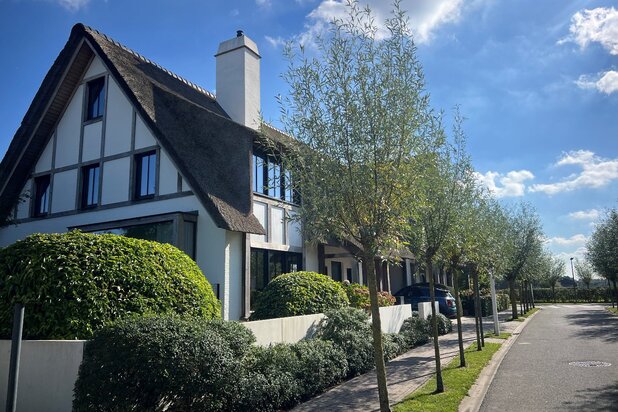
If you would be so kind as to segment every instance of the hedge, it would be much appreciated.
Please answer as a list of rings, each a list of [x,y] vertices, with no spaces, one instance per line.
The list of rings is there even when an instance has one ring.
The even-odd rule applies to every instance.
[[[555,296],[552,292],[551,288],[534,288],[533,290],[535,302],[554,302],[554,296],[556,303],[581,302],[592,302],[611,303],[613,298],[613,291],[607,288],[590,288],[590,289],[579,287],[574,291],[573,288],[555,287]]]
[[[369,287],[355,283],[343,283],[342,285],[347,295],[351,306],[360,309],[370,309]],[[378,303],[381,307],[394,305],[396,301],[396,298],[386,291],[378,291]]]
[[[460,295],[463,315],[474,316],[474,297],[473,290],[469,289],[460,291]],[[482,316],[489,316],[492,312],[492,304],[491,295],[489,289],[481,289],[481,308]],[[497,292],[496,295],[498,311],[502,311],[508,308],[510,304],[510,299],[508,293],[502,292]]]
[[[257,297],[254,312],[251,316],[251,320],[267,319],[321,313],[334,309],[342,308],[349,305],[349,301],[341,284],[326,276],[313,272],[301,272],[281,274],[272,280]]]
[[[111,321],[127,316],[140,316],[146,314],[176,314],[207,319],[220,317],[220,305],[207,281],[194,261],[181,251],[171,245],[113,235],[95,235],[75,231],[62,234],[34,234],[0,251],[0,338],[10,338],[14,303],[25,304],[24,339],[90,339],[95,331]]]

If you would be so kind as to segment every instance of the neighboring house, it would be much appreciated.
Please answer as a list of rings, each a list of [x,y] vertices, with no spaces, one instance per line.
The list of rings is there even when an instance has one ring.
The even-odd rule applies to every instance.
[[[0,229],[0,248],[36,232],[63,232],[73,229],[98,233],[115,233],[174,244],[195,259],[221,300],[224,319],[238,319],[249,317],[252,292],[261,289],[277,274],[297,270],[312,270],[327,274],[336,279],[364,283],[362,266],[355,257],[357,246],[337,243],[314,245],[303,241],[298,221],[292,220],[298,200],[285,182],[290,177],[273,155],[260,144],[258,129],[275,142],[283,143],[290,138],[269,125],[260,125],[260,57],[256,44],[240,32],[235,37],[220,44],[216,57],[216,96],[174,74],[91,28],[78,23],[72,30],[68,41],[46,76],[0,164],[0,218],[10,215],[15,224]],[[404,256],[403,265],[382,265],[381,288],[394,291],[415,280],[410,256]]]

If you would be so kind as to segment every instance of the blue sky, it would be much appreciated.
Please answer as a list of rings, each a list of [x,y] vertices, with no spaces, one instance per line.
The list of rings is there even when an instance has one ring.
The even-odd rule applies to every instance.
[[[563,258],[583,256],[585,242],[604,209],[618,206],[618,1],[508,0],[403,0],[402,5],[409,13],[433,106],[449,111],[458,104],[466,118],[465,128],[468,139],[468,147],[480,177],[504,203],[526,200],[538,209],[547,237],[547,248]],[[262,109],[265,118],[277,124],[279,110],[274,96],[286,93],[287,88],[279,76],[287,67],[280,47],[285,40],[302,40],[308,43],[341,8],[340,0],[241,0],[211,1],[61,0],[0,0],[0,156],[4,153],[43,78],[66,41],[73,23],[84,22],[163,66],[214,92],[214,54],[220,41],[230,38],[240,28],[258,44],[262,58]],[[380,21],[391,9],[387,1],[367,0]]]

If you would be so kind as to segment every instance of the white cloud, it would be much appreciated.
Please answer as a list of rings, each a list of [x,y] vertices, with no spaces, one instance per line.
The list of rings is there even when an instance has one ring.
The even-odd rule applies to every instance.
[[[286,41],[286,40],[281,37],[278,37],[274,38],[270,36],[266,35],[265,38],[268,43],[273,47],[277,48],[277,47],[285,45]]]
[[[528,190],[532,192],[542,192],[551,195],[563,192],[567,192],[582,188],[599,188],[605,186],[614,180],[618,179],[618,159],[604,159],[597,156],[591,151],[579,150],[565,153],[561,159],[555,163],[555,166],[573,165],[581,167],[581,172],[573,174],[560,182],[547,184],[538,184],[532,185]]]
[[[229,14],[230,14],[231,17],[235,17],[239,15],[239,9],[235,8],[236,9],[232,9]]]
[[[464,7],[475,7],[487,0],[478,0],[467,2],[460,0],[402,0],[401,5],[402,10],[406,10],[410,19],[410,24],[417,43],[428,43],[432,38],[436,30],[441,26],[459,21]],[[309,21],[305,27],[305,31],[299,37],[303,44],[312,44],[316,35],[322,32],[328,27],[328,23],[334,19],[346,17],[346,0],[324,0],[307,16]],[[390,16],[392,2],[382,0],[360,0],[360,6],[370,6],[378,28],[378,37],[384,37],[388,34],[384,26],[385,19]]]
[[[594,76],[586,75],[582,75],[574,82],[577,86],[583,89],[594,89],[605,94],[609,95],[615,92],[618,92],[618,71],[611,70]]]
[[[558,42],[561,44],[567,42],[573,42],[579,45],[583,49],[593,42],[600,43],[611,55],[618,55],[618,11],[613,7],[610,8],[600,7],[593,9],[585,9],[574,14],[571,19],[570,32],[569,36]]]
[[[587,240],[586,236],[582,234],[576,234],[569,238],[559,237],[554,237],[546,239],[545,243],[560,246],[584,246]]]
[[[271,1],[272,0],[255,0],[256,5],[260,7],[266,8],[270,8],[272,4]]]
[[[600,211],[596,209],[590,209],[588,210],[579,211],[573,212],[568,214],[568,217],[574,220],[594,220],[598,219],[600,215]]]
[[[66,9],[70,11],[76,11],[85,6],[91,1],[89,0],[48,0],[58,4]]]
[[[477,180],[486,186],[497,198],[508,197],[516,197],[525,195],[525,181],[535,178],[532,172],[525,170],[520,170],[518,171],[511,171],[504,175],[497,172],[488,171],[484,174],[479,173],[475,173]]]

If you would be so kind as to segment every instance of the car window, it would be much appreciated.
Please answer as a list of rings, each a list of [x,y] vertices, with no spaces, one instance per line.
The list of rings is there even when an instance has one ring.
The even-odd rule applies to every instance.
[[[446,297],[448,292],[448,291],[443,290],[439,289],[436,289],[436,297]]]

